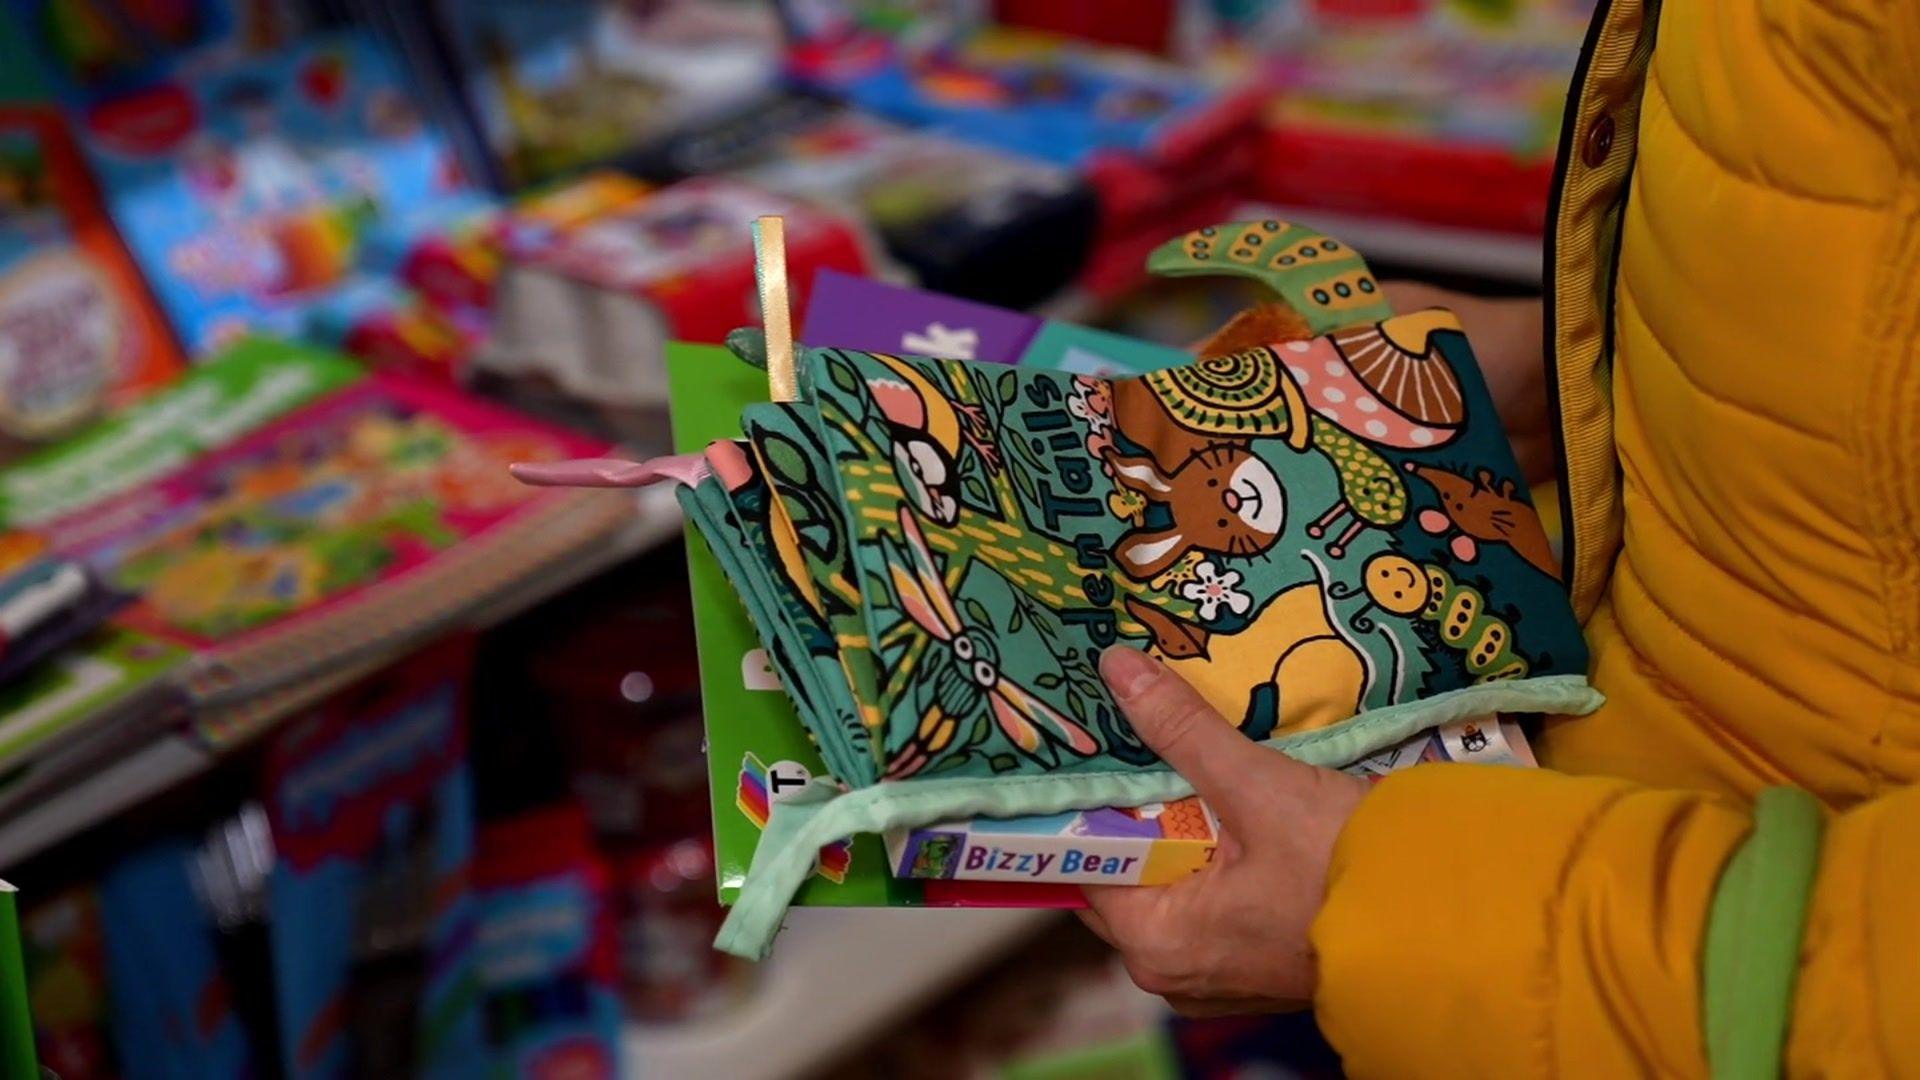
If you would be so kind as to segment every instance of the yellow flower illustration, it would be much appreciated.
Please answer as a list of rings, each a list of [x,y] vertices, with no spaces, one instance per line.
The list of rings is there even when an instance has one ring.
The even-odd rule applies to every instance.
[[[1108,506],[1111,513],[1118,519],[1138,525],[1148,503],[1143,495],[1131,489],[1118,489],[1108,495]]]

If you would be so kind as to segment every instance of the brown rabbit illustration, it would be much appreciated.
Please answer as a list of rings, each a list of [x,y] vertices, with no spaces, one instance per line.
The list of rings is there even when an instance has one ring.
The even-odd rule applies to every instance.
[[[1246,557],[1266,552],[1276,541],[1285,523],[1285,490],[1272,467],[1240,445],[1224,444],[1207,447],[1183,459],[1171,472],[1162,469],[1155,457],[1106,454],[1116,483],[1168,508],[1172,521],[1166,528],[1135,528],[1121,538],[1113,551],[1123,572],[1138,580],[1149,580],[1174,565],[1192,549]]]
[[[1405,469],[1431,486],[1441,498],[1442,510],[1423,510],[1417,518],[1422,530],[1438,536],[1457,529],[1459,533],[1448,543],[1453,555],[1465,563],[1475,560],[1479,543],[1507,544],[1528,563],[1552,577],[1559,578],[1559,567],[1534,507],[1518,497],[1513,480],[1497,480],[1489,470],[1481,467],[1472,479],[1441,468],[1408,462]]]

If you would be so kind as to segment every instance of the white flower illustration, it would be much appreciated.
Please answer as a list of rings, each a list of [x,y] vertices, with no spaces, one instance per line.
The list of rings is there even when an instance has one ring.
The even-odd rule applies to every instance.
[[[1199,616],[1204,620],[1214,620],[1222,603],[1235,615],[1244,615],[1252,604],[1250,596],[1235,587],[1242,581],[1242,573],[1233,570],[1221,571],[1210,561],[1201,561],[1194,569],[1194,579],[1183,584],[1180,589],[1180,596],[1199,605]]]

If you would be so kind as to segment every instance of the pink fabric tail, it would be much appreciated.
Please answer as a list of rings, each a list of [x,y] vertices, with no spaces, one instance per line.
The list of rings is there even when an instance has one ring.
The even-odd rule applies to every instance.
[[[658,457],[639,462],[610,458],[580,459],[557,462],[509,464],[511,476],[523,483],[535,486],[606,488],[629,488],[644,487],[663,480],[691,486],[707,475],[708,466],[700,453]]]

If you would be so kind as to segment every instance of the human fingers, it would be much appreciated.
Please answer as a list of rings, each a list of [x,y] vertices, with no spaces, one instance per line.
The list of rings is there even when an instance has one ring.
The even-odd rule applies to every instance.
[[[1192,785],[1229,830],[1242,837],[1259,835],[1273,823],[1254,820],[1275,785],[1276,771],[1298,770],[1301,782],[1311,779],[1312,768],[1250,741],[1180,677],[1144,652],[1116,645],[1105,650],[1100,657],[1100,672],[1139,738]]]

